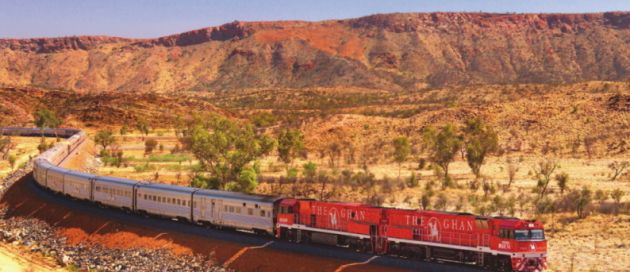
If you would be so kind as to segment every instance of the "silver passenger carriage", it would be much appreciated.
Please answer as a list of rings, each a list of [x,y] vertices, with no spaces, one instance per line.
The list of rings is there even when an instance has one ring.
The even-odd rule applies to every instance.
[[[55,192],[59,193],[63,193],[65,184],[64,183],[64,177],[65,173],[69,170],[56,166],[52,166],[47,169],[46,174],[46,187]]]
[[[192,194],[199,189],[187,187],[163,184],[143,184],[137,187],[137,200],[136,209],[139,211],[171,218],[191,220]]]
[[[200,190],[194,193],[193,200],[194,204],[193,213],[194,222],[231,227],[238,229],[273,234],[274,225],[275,203],[282,198],[273,196],[250,195],[241,193],[213,190]]]
[[[92,185],[94,180],[96,176],[88,173],[78,172],[79,171],[68,170],[64,176],[64,193],[75,198],[83,200],[92,200]]]
[[[133,204],[134,186],[140,182],[121,178],[99,176],[95,178],[93,188],[93,201],[102,204],[125,209],[133,210]]]
[[[46,182],[46,170],[54,165],[50,164],[47,160],[37,157],[34,161],[34,168],[33,175],[36,181],[40,186],[47,187]]]

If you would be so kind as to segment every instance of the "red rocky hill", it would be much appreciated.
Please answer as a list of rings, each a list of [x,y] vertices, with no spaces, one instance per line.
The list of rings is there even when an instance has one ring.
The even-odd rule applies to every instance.
[[[349,86],[388,90],[413,89],[435,86],[499,83],[555,83],[596,80],[630,81],[630,12],[584,14],[497,14],[475,13],[412,13],[375,15],[355,19],[314,22],[289,21],[273,22],[237,22],[154,39],[128,39],[112,37],[78,37],[0,40],[0,86],[31,86],[87,92],[118,91],[143,92],[167,92],[191,90],[227,90],[266,87],[340,87]]]

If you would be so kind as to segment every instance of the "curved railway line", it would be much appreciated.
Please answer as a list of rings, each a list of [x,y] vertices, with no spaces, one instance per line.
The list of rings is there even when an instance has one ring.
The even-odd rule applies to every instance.
[[[221,265],[241,271],[431,271],[483,271],[475,267],[402,259],[394,257],[358,253],[341,248],[312,244],[297,244],[247,233],[215,229],[146,215],[140,216],[131,212],[96,204],[88,201],[69,198],[46,189],[39,185],[30,173],[17,182],[6,192],[1,201],[2,205],[6,205],[9,217],[31,217],[40,219],[57,228],[59,234],[68,237],[68,243],[95,243],[110,247],[132,247],[165,248],[172,250],[176,254],[195,254],[210,255],[216,261],[215,265]],[[74,154],[79,144],[71,149],[68,155]],[[64,158],[57,162],[63,167]],[[22,137],[30,135],[22,133]],[[54,136],[48,132],[46,136]],[[80,131],[73,130],[74,134]]]

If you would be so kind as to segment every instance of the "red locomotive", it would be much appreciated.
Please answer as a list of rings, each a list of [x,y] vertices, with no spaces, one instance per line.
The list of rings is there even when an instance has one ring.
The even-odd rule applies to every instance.
[[[276,236],[294,242],[311,242],[350,247],[358,251],[369,252],[377,254],[389,254],[419,259],[448,261],[476,265],[499,271],[541,271],[546,269],[546,243],[542,223],[506,217],[485,217],[464,213],[454,213],[420,210],[408,210],[378,207],[361,204],[347,203],[336,203],[286,198],[280,201],[277,217]]]

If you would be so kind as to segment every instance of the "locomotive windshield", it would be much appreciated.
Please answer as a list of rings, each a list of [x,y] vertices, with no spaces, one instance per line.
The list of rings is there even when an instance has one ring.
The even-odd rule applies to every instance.
[[[514,235],[515,239],[521,241],[542,240],[544,240],[544,231],[540,229],[536,229],[534,230],[515,230]]]

